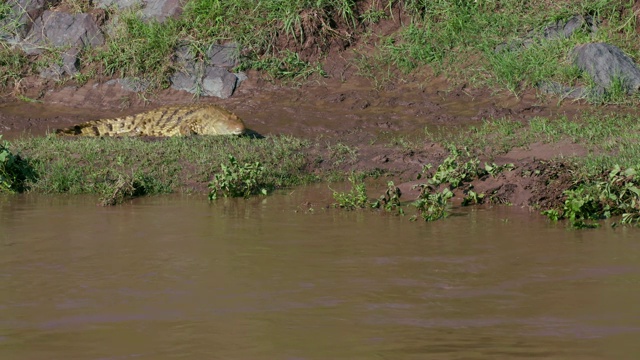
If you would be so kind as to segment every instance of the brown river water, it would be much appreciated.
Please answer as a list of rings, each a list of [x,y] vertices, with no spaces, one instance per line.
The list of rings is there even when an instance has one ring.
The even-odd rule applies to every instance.
[[[113,208],[97,207],[95,197],[31,196],[0,197],[0,359],[432,359],[640,359],[640,231],[632,227],[574,231],[524,210],[508,207],[488,209],[455,209],[453,217],[431,224],[369,211],[351,212],[320,208],[307,211],[306,201],[331,202],[326,185],[244,200],[221,200],[210,204],[200,196],[145,197]]]

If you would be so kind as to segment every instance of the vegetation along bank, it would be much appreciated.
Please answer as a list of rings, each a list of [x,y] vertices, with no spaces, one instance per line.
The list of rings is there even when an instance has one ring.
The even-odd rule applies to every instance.
[[[0,125],[11,139],[0,147],[0,187],[6,192],[99,193],[104,204],[113,204],[132,196],[179,191],[208,191],[210,198],[270,193],[274,189],[318,181],[350,180],[351,189],[334,192],[335,206],[347,209],[374,207],[431,221],[445,217],[453,204],[509,204],[529,207],[555,220],[566,218],[576,227],[592,226],[608,216],[629,224],[639,220],[637,105],[640,73],[635,61],[639,58],[638,5],[633,1],[374,1],[219,1],[209,0],[132,2],[111,0],[20,0],[0,4],[0,83],[3,92]],[[35,102],[94,109],[103,114],[197,101],[217,103],[240,115],[255,133],[246,137],[130,138],[65,139],[46,134],[54,125],[64,127],[91,119],[75,114],[26,116],[5,111],[17,101],[25,101],[25,109]],[[388,186],[375,195],[366,194],[367,187],[376,189],[374,178]],[[32,136],[16,136],[26,130]]]

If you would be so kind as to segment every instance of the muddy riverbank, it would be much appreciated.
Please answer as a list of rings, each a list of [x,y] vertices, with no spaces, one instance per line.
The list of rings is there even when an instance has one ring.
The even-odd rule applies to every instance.
[[[542,101],[534,92],[518,98],[491,93],[487,90],[469,89],[464,86],[454,87],[437,78],[418,79],[401,87],[374,90],[368,80],[353,75],[347,82],[328,79],[298,87],[268,85],[258,80],[246,81],[233,98],[214,101],[241,116],[252,131],[264,136],[289,135],[315,143],[305,151],[310,172],[337,171],[346,174],[354,171],[385,173],[384,181],[393,180],[404,193],[403,200],[410,201],[418,197],[420,190],[414,186],[426,181],[418,180],[426,165],[431,164],[435,169],[449,154],[449,150],[429,134],[433,132],[461,134],[492,119],[503,118],[510,122],[525,124],[534,117],[574,117],[585,109],[579,103]],[[48,90],[42,103],[6,103],[0,106],[0,124],[5,139],[46,135],[56,128],[65,127],[92,119],[130,114],[166,104],[190,103],[193,99],[173,89],[158,93],[148,104],[136,97],[125,103],[119,102],[127,95],[113,87],[109,93],[103,86],[87,85],[80,87],[66,87]],[[549,161],[557,158],[583,155],[588,151],[580,144],[564,141],[553,143],[537,143],[494,156],[478,154],[479,161],[500,165],[513,164],[513,171],[495,177],[485,175],[457,191],[453,202],[461,203],[468,189],[492,194],[498,203],[536,209],[558,206],[571,179],[561,174],[565,167]],[[204,192],[210,178],[190,183],[189,187]],[[257,73],[250,79],[260,79]],[[521,174],[537,174],[528,177]]]

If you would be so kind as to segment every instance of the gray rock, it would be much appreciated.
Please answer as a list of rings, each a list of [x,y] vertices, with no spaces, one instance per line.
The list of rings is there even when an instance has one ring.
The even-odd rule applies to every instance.
[[[139,9],[139,13],[142,18],[146,20],[153,19],[163,23],[167,18],[177,17],[183,12],[183,6],[186,2],[186,0],[96,0],[94,2],[97,7],[102,8],[115,8],[119,10],[133,8]]]
[[[79,59],[78,57],[80,50],[76,48],[71,48],[64,52],[61,56],[61,63],[56,63],[50,64],[45,68],[41,70],[39,75],[44,78],[48,78],[52,79],[59,80],[63,77],[76,75],[79,71]]]
[[[188,70],[179,71],[173,74],[171,78],[172,88],[184,91],[201,96],[213,96],[225,99],[231,96],[235,90],[237,82],[237,78],[234,74],[223,68],[219,67],[207,67],[195,66]]]
[[[200,87],[199,81],[202,77],[204,73],[204,65],[196,61],[194,54],[190,50],[189,46],[183,45],[177,48],[174,54],[174,62],[180,70],[176,71],[172,76],[170,80],[172,84],[172,88],[185,91],[192,93],[200,93],[199,87]]]
[[[202,79],[202,94],[206,96],[213,96],[225,99],[231,96],[236,88],[237,78],[234,74],[223,68],[219,67],[207,67],[203,78]]]
[[[13,43],[16,43],[22,40],[27,34],[31,28],[34,20],[40,16],[46,7],[55,2],[54,0],[15,0],[8,13],[4,14],[4,18],[0,20],[0,39]]]
[[[547,81],[538,84],[538,89],[544,93],[554,95],[560,96],[561,98],[576,99],[580,99],[587,98],[591,94],[590,90],[583,86],[575,87],[566,86],[557,82]]]
[[[142,0],[94,0],[94,6],[101,8],[108,8],[112,7],[118,9],[124,9],[132,7],[136,5],[142,6],[143,2]]]
[[[178,46],[174,53],[174,61],[182,65],[186,64],[190,62],[196,58],[191,49],[188,45],[183,44]]]
[[[143,19],[154,19],[159,22],[163,22],[169,18],[173,18],[177,17],[182,13],[184,0],[148,0],[145,2],[145,6],[142,10],[142,15]]]
[[[191,74],[184,71],[178,71],[173,74],[170,79],[172,88],[177,90],[186,91],[190,93],[195,94],[201,93],[199,86],[197,77],[196,77]]]
[[[625,54],[618,48],[612,45],[604,43],[592,43],[588,44],[580,45],[573,49],[572,54],[574,58],[574,64],[583,71],[589,74],[595,83],[604,88],[609,89],[616,78],[621,79],[628,92],[634,92],[640,90],[640,70],[633,60]]]
[[[237,82],[236,87],[237,87],[243,82],[246,80],[248,80],[248,77],[246,73],[242,71],[233,74],[237,76]]]
[[[238,63],[239,49],[237,44],[234,43],[226,45],[220,45],[214,44],[210,46],[206,53],[208,61],[208,65],[231,68],[236,66]]]
[[[221,66],[212,65],[211,59],[214,59],[213,63],[231,65],[235,64],[236,60],[230,60],[229,56],[236,53],[235,46],[211,46],[207,54],[207,64],[198,60],[187,45],[179,46],[174,55],[174,62],[180,70],[175,72],[171,78],[172,88],[183,91],[202,96],[215,96],[221,98],[229,98],[233,93],[238,83],[238,77]]]
[[[594,19],[590,16],[575,15],[565,21],[559,20],[543,29],[543,37],[548,40],[568,38],[572,36],[576,31],[583,30],[590,33],[594,33],[598,30]]]
[[[151,85],[150,81],[144,79],[132,78],[125,78],[123,79],[118,79],[123,89],[128,91],[135,92],[144,92],[148,90]]]
[[[58,11],[54,12],[46,10],[34,23],[32,28],[27,37],[22,44],[23,49],[29,54],[37,54],[41,53],[43,47],[67,47],[80,49],[89,46],[99,46],[104,44],[104,37],[91,15],[87,14],[71,14]]]
[[[553,40],[567,38],[571,36],[580,30],[590,33],[595,33],[597,29],[596,21],[590,16],[575,15],[565,21],[559,20],[545,27],[542,31],[538,30],[530,31],[526,37],[513,39],[499,44],[494,48],[494,52],[498,53],[508,51],[517,51],[531,46],[534,44],[539,43],[542,39]]]

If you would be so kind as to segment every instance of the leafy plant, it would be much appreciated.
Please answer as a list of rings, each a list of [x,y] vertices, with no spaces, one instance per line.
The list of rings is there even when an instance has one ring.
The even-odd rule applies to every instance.
[[[444,183],[448,183],[452,189],[459,187],[463,182],[467,182],[486,174],[486,171],[479,167],[479,160],[473,159],[463,162],[460,161],[461,151],[454,147],[450,147],[450,154],[437,169],[433,176],[428,182],[432,185],[437,186]],[[465,148],[464,150],[467,156],[469,156],[469,151]]]
[[[399,215],[404,215],[404,210],[402,209],[400,201],[401,193],[400,188],[396,187],[393,181],[389,181],[387,184],[387,189],[384,194],[379,197],[378,199],[371,203],[371,208],[381,208],[388,212],[397,211]]]
[[[352,186],[351,190],[348,192],[338,192],[332,189],[333,193],[333,197],[336,202],[333,206],[348,210],[352,210],[365,208],[369,206],[367,195],[366,186],[364,182],[364,174],[360,173],[351,173],[348,179]]]
[[[493,163],[490,165],[486,163],[485,162],[485,166],[484,170],[493,177],[495,178],[499,174],[505,171],[505,170],[510,171],[514,169],[515,167],[513,163],[511,163],[500,165]]]
[[[265,169],[260,162],[240,164],[233,155],[229,155],[229,165],[221,164],[221,173],[216,174],[209,186],[211,190],[209,194],[209,200],[217,199],[221,195],[224,197],[247,197],[258,194],[266,195],[272,186],[264,182]]]
[[[434,190],[431,186],[426,186],[421,193],[420,196],[413,204],[417,209],[423,220],[428,221],[435,221],[447,217],[449,214],[448,210],[449,204],[448,200],[453,197],[453,193],[447,188],[443,189],[442,192],[434,192]]]
[[[571,189],[564,192],[566,198],[561,211],[554,209],[544,211],[543,214],[553,220],[568,219],[575,228],[594,227],[598,224],[587,223],[587,220],[595,220],[622,215],[622,224],[637,223],[640,219],[640,182],[637,178],[637,171],[632,167],[623,170],[619,165],[615,165],[604,181],[596,181],[592,183],[583,183],[575,189]]]
[[[479,204],[483,202],[484,200],[485,194],[481,193],[479,194],[475,192],[472,190],[468,190],[468,191],[464,198],[463,197],[462,206],[467,206],[471,204]]]
[[[18,155],[13,154],[9,149],[10,144],[5,141],[4,143],[0,143],[0,192],[8,192],[12,193],[25,191],[26,189],[25,181],[29,180],[35,180],[36,176],[28,161],[22,158]],[[0,135],[0,140],[2,136]]]

